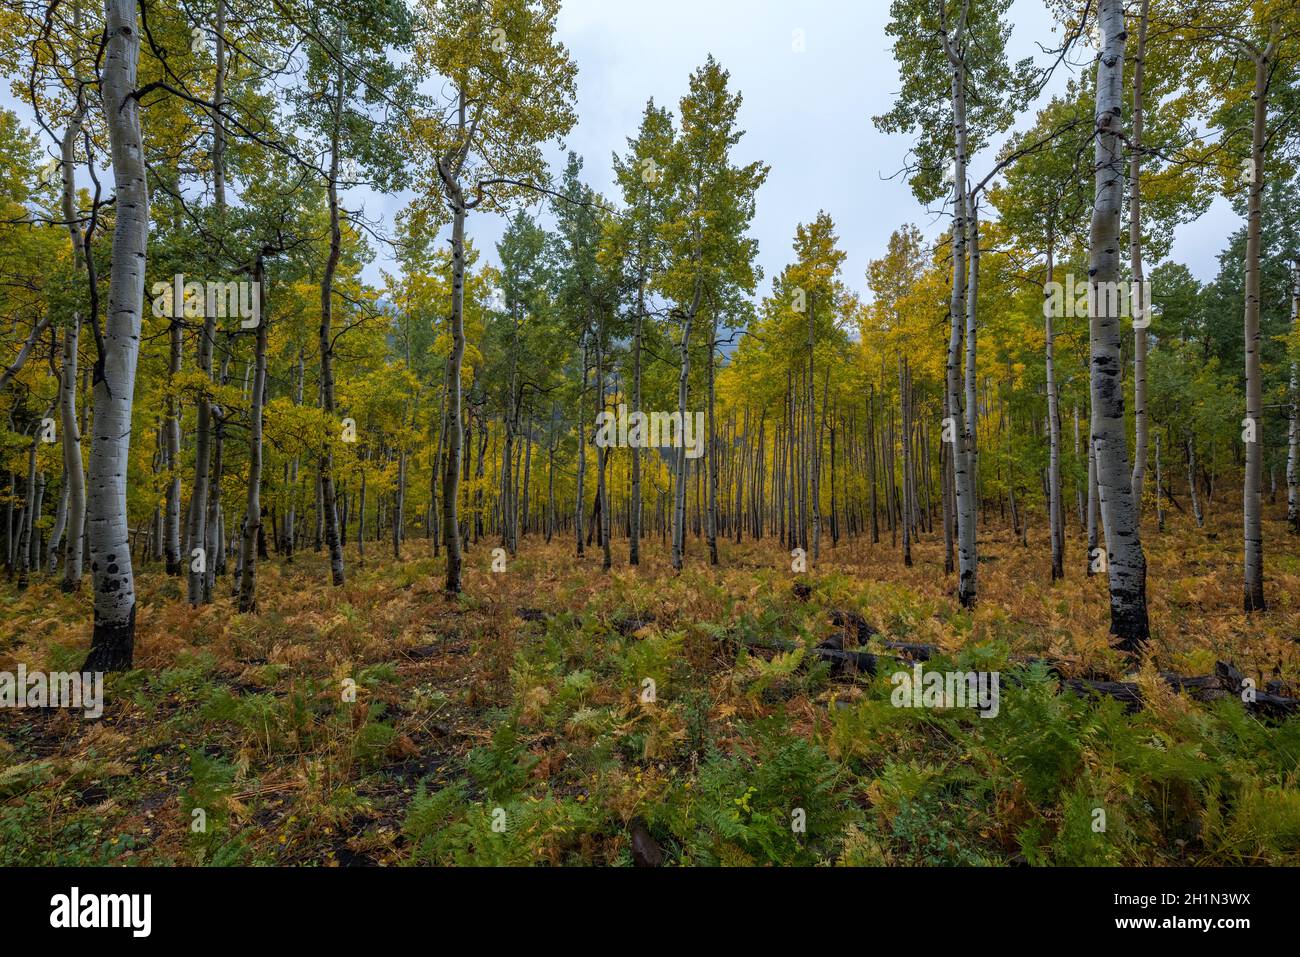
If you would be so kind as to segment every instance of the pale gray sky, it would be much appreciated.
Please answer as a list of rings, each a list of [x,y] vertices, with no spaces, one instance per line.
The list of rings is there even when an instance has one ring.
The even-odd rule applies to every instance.
[[[711,52],[731,74],[732,89],[744,94],[739,123],[746,133],[735,153],[737,161],[763,160],[772,169],[759,194],[751,233],[758,238],[764,277],[760,295],[790,258],[794,228],[824,209],[833,217],[845,252],[844,281],[864,296],[867,261],[883,254],[890,232],[906,222],[916,223],[930,238],[938,234],[945,222],[919,205],[901,177],[889,179],[904,163],[910,141],[878,133],[870,118],[889,109],[898,83],[886,28],[889,2],[880,0],[565,0],[557,29],[578,67],[577,124],[565,143],[584,157],[586,179],[595,189],[616,200],[610,153],[626,149],[626,137],[635,133],[647,98],[676,111],[690,74]],[[1219,199],[1201,219],[1180,229],[1172,254],[1204,282],[1217,272],[1216,255],[1240,221],[1225,201]],[[1014,0],[1010,57],[1036,56],[1045,61],[1035,42],[1053,45],[1052,22],[1042,0]],[[360,187],[347,192],[345,202],[390,225],[406,197],[378,195]],[[499,215],[472,214],[468,231],[490,262],[505,223]],[[365,277],[378,282],[380,267],[391,267],[390,251],[381,246]],[[973,158],[973,176],[990,168],[993,148]],[[31,110],[13,99],[6,85],[0,101],[28,118]],[[560,170],[565,149],[553,149],[553,169]],[[794,31],[802,31],[804,51],[795,51]],[[1063,71],[1044,96],[1064,83]]]
[[[902,178],[887,179],[903,165],[910,144],[906,138],[878,133],[870,118],[889,109],[899,83],[886,32],[889,2],[880,0],[564,0],[557,30],[578,66],[577,124],[566,144],[585,158],[584,176],[596,190],[617,199],[609,155],[626,148],[626,137],[635,133],[647,98],[676,111],[690,74],[711,53],[731,74],[732,89],[744,94],[739,124],[747,132],[736,150],[737,161],[763,160],[772,169],[759,194],[751,232],[759,240],[764,279],[760,294],[790,258],[795,224],[810,221],[821,208],[831,214],[848,256],[843,270],[846,283],[865,295],[865,265],[883,253],[891,230],[911,221],[933,238],[946,224],[918,204]],[[1171,257],[1185,262],[1202,281],[1217,273],[1216,255],[1239,220],[1222,199],[1200,220],[1181,229]],[[1036,55],[1046,63],[1034,41],[1053,46],[1052,20],[1041,0],[1014,0],[1011,59]],[[476,243],[492,261],[503,224],[500,217],[474,214],[468,224]],[[397,209],[393,198],[366,199],[369,212]],[[980,175],[993,163],[993,148],[974,159],[973,174]],[[803,30],[804,52],[794,51],[794,31]],[[1045,95],[1064,85],[1064,67]],[[564,151],[556,149],[553,167],[558,171]]]

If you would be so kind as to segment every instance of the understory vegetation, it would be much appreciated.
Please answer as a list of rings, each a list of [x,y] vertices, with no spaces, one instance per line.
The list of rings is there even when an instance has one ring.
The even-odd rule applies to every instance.
[[[1300,669],[1300,560],[1278,560],[1279,600],[1267,623],[1212,611],[1235,586],[1234,570],[1199,531],[1176,523],[1151,541],[1154,651],[1138,677],[1145,701],[1131,714],[1114,698],[1061,694],[1056,676],[1024,659],[1047,655],[1081,675],[1121,675],[1127,666],[1108,643],[1104,580],[1074,578],[1044,589],[1023,586],[1048,574],[1042,552],[991,529],[984,580],[990,599],[970,613],[942,588],[940,544],[920,541],[911,569],[888,547],[853,543],[830,551],[814,575],[792,575],[783,552],[760,544],[725,547],[722,569],[691,564],[676,578],[657,549],[637,568],[601,574],[598,557],[574,564],[560,545],[526,539],[505,572],[493,573],[487,547],[467,552],[467,593],[449,603],[438,586],[438,564],[411,541],[402,561],[367,559],[328,607],[317,596],[323,557],[310,552],[265,567],[267,597],[259,616],[237,614],[226,588],[210,607],[175,601],[178,582],[156,570],[141,575],[139,668],[110,676],[102,721],[71,712],[0,712],[0,864],[628,864],[639,855],[669,865],[1300,864],[1300,720],[1263,720],[1231,698],[1206,704],[1169,692],[1154,672],[1204,673],[1225,658],[1261,684]],[[936,666],[1002,671],[1000,717],[986,721],[970,710],[893,707],[888,675],[836,676],[807,650],[837,632],[830,611],[858,611],[886,639],[937,644]],[[84,600],[44,583],[5,597],[3,651],[34,668],[73,668],[85,651]]]
[[[1064,866],[1300,865],[1300,3],[1295,0],[911,0],[746,6],[505,0],[0,0],[0,444],[0,865]]]

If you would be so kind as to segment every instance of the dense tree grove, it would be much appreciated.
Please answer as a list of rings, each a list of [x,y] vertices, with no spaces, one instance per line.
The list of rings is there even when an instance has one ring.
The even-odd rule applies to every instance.
[[[726,563],[718,542],[770,539],[811,566],[845,540],[890,541],[909,561],[917,540],[942,539],[953,595],[976,605],[982,530],[1008,522],[1026,547],[1050,549],[1053,577],[1106,576],[1117,647],[1140,652],[1150,636],[1145,546],[1172,507],[1203,524],[1210,513],[1240,507],[1243,609],[1269,613],[1269,553],[1296,545],[1265,540],[1260,515],[1285,510],[1291,533],[1300,532],[1297,367],[1300,362],[1300,11],[1285,0],[1052,4],[1059,26],[1044,62],[1008,62],[1006,0],[895,0],[889,29],[903,84],[879,128],[914,140],[906,176],[918,200],[950,215],[935,237],[902,223],[864,276],[846,275],[832,210],[810,210],[792,231],[789,264],[764,287],[750,226],[768,165],[735,158],[744,136],[741,91],[712,56],[683,81],[677,104],[650,103],[613,163],[619,196],[601,196],[583,180],[590,155],[552,172],[545,158],[573,127],[578,68],[556,36],[557,0],[324,2],[10,0],[0,14],[3,65],[22,110],[0,112],[1,364],[0,488],[6,573],[20,588],[42,575],[93,593],[92,666],[112,670],[132,665],[138,572],[152,567],[186,580],[182,598],[197,606],[232,588],[244,612],[258,609],[258,564],[324,551],[334,587],[373,550],[439,559],[448,596],[462,591],[462,563],[514,555],[527,539],[569,540],[577,557],[597,547],[606,571],[662,547],[678,571],[688,562]],[[1219,194],[1245,217],[1206,284],[1168,256],[1174,228],[1202,214]],[[348,206],[351,187],[410,196],[396,223],[380,224]],[[488,215],[509,220],[493,258],[475,242],[475,224]],[[1038,96],[1063,60],[1087,65],[1045,106]],[[375,284],[362,271],[383,250],[389,267]]]

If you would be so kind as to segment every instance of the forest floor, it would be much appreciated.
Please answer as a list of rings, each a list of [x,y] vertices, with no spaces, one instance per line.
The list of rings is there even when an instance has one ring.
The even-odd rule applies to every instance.
[[[0,709],[0,864],[633,864],[1300,864],[1300,716],[1282,722],[1249,712],[1233,697],[1205,704],[1168,690],[1156,670],[1203,676],[1227,660],[1258,682],[1300,694],[1300,545],[1274,516],[1265,529],[1269,611],[1250,620],[1240,612],[1239,517],[1223,506],[1204,531],[1171,514],[1168,532],[1146,531],[1153,644],[1140,670],[1108,647],[1105,581],[1084,576],[1084,541],[1071,528],[1065,580],[1052,585],[1041,526],[1025,548],[1006,528],[982,527],[979,606],[972,614],[957,608],[934,535],[917,544],[911,569],[890,544],[823,540],[820,561],[798,576],[777,540],[721,544],[722,566],[710,569],[702,541],[690,540],[686,571],[674,577],[661,542],[647,541],[640,569],[626,566],[626,541],[615,540],[615,570],[602,574],[598,547],[577,561],[570,538],[547,545],[530,535],[503,573],[491,572],[491,540],[468,549],[464,596],[451,602],[441,595],[442,564],[424,539],[408,540],[400,563],[369,542],[364,566],[348,547],[348,584],[333,591],[320,554],[260,564],[258,615],[237,614],[226,578],[214,605],[191,609],[182,582],[151,565],[140,571],[136,671],[108,677],[102,720],[74,711]],[[991,721],[971,710],[893,707],[888,665],[877,675],[836,675],[806,649],[838,632],[831,611],[856,611],[886,639],[938,646],[926,667],[1002,672],[1000,711]],[[42,579],[22,593],[0,584],[0,669],[77,670],[89,644],[89,595],[67,596]],[[1109,698],[1059,693],[1057,676],[1022,659],[1050,657],[1065,676],[1136,677],[1145,705],[1135,713]]]

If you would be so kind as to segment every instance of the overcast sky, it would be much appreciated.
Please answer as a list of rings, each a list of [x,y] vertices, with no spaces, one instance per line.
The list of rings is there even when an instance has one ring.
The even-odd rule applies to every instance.
[[[824,210],[832,216],[847,256],[843,279],[864,297],[867,261],[882,255],[891,232],[905,222],[915,223],[932,239],[944,228],[944,219],[918,205],[901,176],[890,179],[903,165],[910,143],[907,137],[880,134],[870,118],[889,109],[899,83],[886,32],[888,0],[564,0],[557,30],[578,67],[577,123],[564,145],[551,150],[557,175],[567,147],[584,156],[586,181],[609,198],[618,199],[609,159],[636,131],[648,97],[676,112],[690,75],[711,52],[731,74],[731,88],[743,94],[739,123],[746,133],[735,151],[736,162],[765,161],[772,169],[759,194],[751,233],[758,238],[764,293],[790,257],[794,228]],[[1219,199],[1199,221],[1181,227],[1170,258],[1185,262],[1202,282],[1217,273],[1216,255],[1241,222],[1225,201]],[[1015,0],[1011,10],[1013,31],[1009,52],[1012,59],[1043,54],[1035,44],[1055,45],[1051,19],[1041,0]],[[406,199],[357,188],[347,192],[344,202],[389,226]],[[496,262],[495,245],[505,224],[501,216],[480,212],[469,217],[468,232],[489,261]],[[367,279],[378,282],[380,268],[393,268],[389,249],[376,244],[377,259],[364,270]],[[981,177],[993,162],[993,147],[973,159],[972,174]],[[4,89],[0,100],[29,119],[31,111]],[[1043,96],[1064,85],[1064,67]],[[803,52],[795,51],[795,31],[802,31]],[[1032,122],[1032,109],[1020,122]]]
[[[731,73],[731,88],[744,94],[739,123],[746,133],[734,153],[738,162],[762,160],[772,169],[759,194],[751,232],[759,241],[764,293],[789,259],[795,224],[810,221],[823,208],[833,217],[845,252],[844,281],[864,295],[866,263],[882,254],[891,231],[910,221],[933,238],[946,224],[918,204],[901,176],[886,180],[904,164],[909,138],[878,133],[870,118],[889,109],[899,84],[886,30],[889,3],[882,0],[564,0],[557,29],[578,67],[578,122],[565,144],[585,158],[585,179],[606,196],[618,198],[610,163],[611,152],[625,150],[627,137],[635,133],[647,98],[676,110],[690,74],[711,53]],[[1171,258],[1185,262],[1203,282],[1217,273],[1216,255],[1240,221],[1222,199],[1199,221],[1181,228]],[[1034,42],[1053,46],[1052,21],[1041,0],[1016,0],[1011,10],[1013,31],[1009,52],[1012,59],[1041,54]],[[492,262],[503,225],[500,216],[471,215],[468,232]],[[365,197],[367,212],[391,215],[401,204],[394,197]],[[993,148],[974,158],[973,173],[980,176],[993,163]],[[805,51],[795,52],[793,36],[803,30]],[[558,173],[564,150],[555,149],[553,167]],[[1063,72],[1046,93],[1064,85]]]

